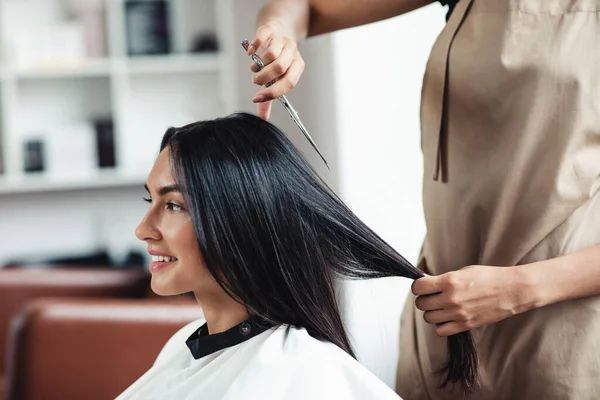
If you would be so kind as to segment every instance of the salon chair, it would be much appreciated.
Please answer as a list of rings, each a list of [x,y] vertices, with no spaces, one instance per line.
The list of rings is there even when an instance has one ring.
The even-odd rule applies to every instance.
[[[29,267],[0,269],[0,400],[4,398],[6,388],[5,377],[5,363],[7,348],[7,335],[11,320],[15,314],[31,301],[44,297],[73,298],[105,298],[109,297],[128,298],[141,298],[147,296],[149,285],[149,275],[140,269],[136,270],[130,269],[126,270],[94,268],[75,268],[71,266],[67,268],[41,268]]]
[[[183,297],[176,300],[154,299],[43,299],[30,304],[13,320],[9,341],[11,350],[8,358],[7,371],[7,400],[81,399],[92,400],[113,399],[144,373],[153,363],[161,348],[176,331],[190,322],[202,317],[201,309],[193,299]]]

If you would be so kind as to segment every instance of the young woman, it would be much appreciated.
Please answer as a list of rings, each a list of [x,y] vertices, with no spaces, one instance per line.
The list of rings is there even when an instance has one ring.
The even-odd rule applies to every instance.
[[[282,132],[268,122],[248,114],[236,114],[231,116],[169,129],[163,139],[160,153],[147,181],[149,209],[136,231],[138,238],[146,242],[151,255],[152,289],[161,296],[193,292],[205,315],[205,320],[189,324],[170,339],[150,370],[122,394],[118,399],[237,399],[242,398],[305,399],[398,399],[396,394],[356,361],[343,326],[336,296],[336,279],[341,276],[361,279],[396,276],[418,279],[423,275],[366,226],[329,190]],[[475,377],[476,357],[469,333],[451,339],[445,381],[469,384]]]

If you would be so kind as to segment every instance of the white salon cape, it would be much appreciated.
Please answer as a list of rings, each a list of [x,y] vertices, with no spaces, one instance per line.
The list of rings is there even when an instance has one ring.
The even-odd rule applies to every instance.
[[[161,399],[192,400],[252,400],[256,399],[317,400],[399,400],[398,395],[352,357],[332,343],[315,339],[304,329],[285,325],[269,329],[259,322],[251,318],[223,333],[208,335],[205,320],[196,321],[179,330],[166,344],[151,368],[116,399],[120,400],[141,399],[146,400]]]

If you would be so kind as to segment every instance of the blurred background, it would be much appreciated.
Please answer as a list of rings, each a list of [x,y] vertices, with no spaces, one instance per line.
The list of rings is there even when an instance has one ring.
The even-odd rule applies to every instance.
[[[160,139],[166,128],[242,110],[255,112],[251,99],[257,89],[251,82],[250,61],[238,43],[254,35],[256,14],[266,1],[257,0],[0,0],[0,269],[47,267],[109,268],[144,271],[148,262],[144,244],[136,240],[133,231],[145,212],[143,184],[157,154]],[[369,225],[409,260],[415,263],[425,231],[421,205],[422,172],[419,129],[420,90],[426,61],[436,36],[445,24],[445,9],[437,3],[410,14],[379,23],[311,39],[300,45],[307,67],[298,86],[288,97],[331,165],[328,171],[278,103],[274,103],[272,121],[287,132],[338,194]],[[392,387],[396,376],[389,363],[381,363],[382,353],[392,360],[397,354],[398,321],[410,282],[399,279],[347,283],[344,290],[346,320],[361,360]]]

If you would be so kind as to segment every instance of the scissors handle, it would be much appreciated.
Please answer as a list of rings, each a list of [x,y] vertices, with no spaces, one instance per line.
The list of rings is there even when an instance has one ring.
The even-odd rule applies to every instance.
[[[259,70],[260,70],[264,69],[265,65],[264,64],[258,55],[252,53],[251,57],[252,59],[259,68]],[[248,40],[245,40],[241,42],[241,43],[243,47],[247,52],[249,45],[249,44]],[[266,87],[269,87],[277,81],[273,80],[265,84]]]

